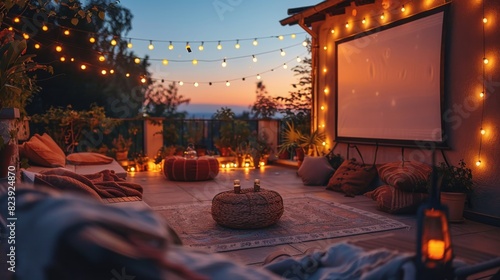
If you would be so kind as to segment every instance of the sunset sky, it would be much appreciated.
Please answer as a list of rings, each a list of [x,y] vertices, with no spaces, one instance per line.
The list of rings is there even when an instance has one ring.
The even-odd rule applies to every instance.
[[[133,29],[127,35],[131,40],[134,52],[143,56],[148,55],[152,61],[150,70],[156,80],[183,81],[184,85],[180,87],[179,93],[191,99],[191,104],[212,104],[224,106],[236,105],[248,106],[254,102],[258,73],[272,96],[286,95],[296,81],[291,68],[298,63],[295,58],[307,56],[307,49],[301,45],[308,34],[298,26],[281,26],[279,20],[288,17],[286,9],[318,4],[319,0],[281,0],[277,1],[251,0],[177,1],[151,1],[121,0],[119,4],[130,9],[134,17],[132,23]],[[185,48],[188,41],[193,52],[188,53]],[[171,40],[174,47],[173,51],[168,49]],[[154,46],[153,50],[147,49],[151,41]],[[193,66],[192,59],[198,59],[198,64]],[[218,41],[221,41],[222,49],[217,49]],[[257,62],[252,62],[253,54],[257,58]],[[221,67],[225,57],[227,66]],[[169,61],[167,65],[162,64],[165,58]],[[237,39],[241,47],[236,50]],[[252,44],[257,37],[257,47]],[[202,41],[204,50],[199,50]],[[288,69],[282,69],[286,62]],[[226,86],[226,81],[230,81],[230,86]],[[283,57],[280,50],[286,53]],[[200,84],[196,88],[194,82]],[[278,39],[281,34],[283,39]]]

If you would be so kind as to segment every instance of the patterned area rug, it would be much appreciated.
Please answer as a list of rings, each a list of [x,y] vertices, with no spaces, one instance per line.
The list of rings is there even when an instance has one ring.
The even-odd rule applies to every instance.
[[[408,226],[396,220],[341,204],[316,198],[315,197],[284,197],[284,214],[276,224],[266,228],[246,230],[225,228],[216,224],[211,215],[211,202],[170,206],[162,206],[152,207],[155,211],[163,216],[177,233],[185,246],[204,249],[213,252],[219,252],[274,245],[295,243],[314,240],[355,235],[404,228]]]

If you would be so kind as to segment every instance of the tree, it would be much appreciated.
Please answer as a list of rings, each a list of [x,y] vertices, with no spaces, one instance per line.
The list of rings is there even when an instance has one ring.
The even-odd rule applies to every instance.
[[[157,83],[150,85],[146,91],[142,112],[150,116],[160,116],[172,118],[186,118],[188,113],[185,111],[178,111],[179,106],[183,104],[189,104],[191,98],[186,98],[182,95],[178,95],[178,88],[175,82],[171,82],[166,89],[162,83]]]
[[[269,95],[267,91],[265,86],[261,80],[257,84],[256,95],[256,99],[255,103],[251,107],[251,113],[255,119],[261,118],[268,119],[272,117],[276,114],[278,105],[277,101]]]

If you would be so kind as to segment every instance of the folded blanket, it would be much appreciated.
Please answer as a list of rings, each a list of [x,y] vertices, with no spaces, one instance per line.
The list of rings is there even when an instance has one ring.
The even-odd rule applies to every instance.
[[[130,196],[137,196],[142,198],[143,188],[138,184],[127,182],[123,179],[118,177],[112,170],[105,170],[92,174],[80,175],[63,168],[55,168],[53,169],[47,170],[35,175],[35,186],[42,185],[50,187],[59,190],[73,191],[82,194],[90,196],[98,200],[102,200],[102,198],[110,198]]]

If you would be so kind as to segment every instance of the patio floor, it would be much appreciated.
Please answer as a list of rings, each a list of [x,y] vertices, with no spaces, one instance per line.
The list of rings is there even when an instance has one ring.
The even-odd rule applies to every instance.
[[[273,251],[282,250],[293,256],[299,256],[304,254],[305,250],[312,247],[325,248],[330,244],[342,241],[349,241],[368,249],[385,248],[408,252],[415,252],[416,226],[416,218],[412,215],[394,215],[378,211],[375,202],[365,196],[345,197],[343,194],[325,190],[322,186],[304,186],[301,180],[296,174],[296,168],[287,166],[269,165],[260,169],[225,169],[220,172],[216,179],[212,181],[190,182],[177,182],[166,180],[162,173],[153,171],[129,173],[127,180],[132,182],[141,184],[144,188],[143,199],[150,207],[211,201],[217,193],[232,189],[232,183],[234,179],[240,179],[243,188],[251,187],[255,178],[260,178],[262,188],[272,189],[278,192],[283,196],[290,195],[305,195],[317,197],[348,205],[356,208],[386,216],[409,225],[411,229],[402,229],[383,232],[366,234],[342,238],[337,238],[284,245],[246,249],[219,253],[246,265],[261,265],[266,256]],[[478,263],[500,256],[500,228],[466,220],[465,222],[451,225],[452,240],[456,257],[464,260],[469,263]]]

